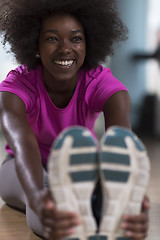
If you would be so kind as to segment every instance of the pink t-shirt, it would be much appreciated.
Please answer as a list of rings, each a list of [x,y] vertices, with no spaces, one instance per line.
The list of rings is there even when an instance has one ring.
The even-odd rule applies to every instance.
[[[21,66],[10,72],[5,79],[0,85],[0,91],[7,91],[15,94],[21,98],[25,104],[26,108],[26,113],[27,119],[33,131],[38,142],[41,154],[43,160],[43,164],[46,164],[51,146],[54,140],[61,131],[65,128],[74,125],[80,125],[88,128],[93,132],[94,125],[97,118],[102,111],[104,104],[116,91],[127,90],[125,86],[113,76],[109,68],[104,68],[100,64],[98,68],[87,72],[81,69],[79,72],[79,79],[73,96],[68,105],[64,108],[58,108],[54,105],[49,96],[45,87],[42,77],[42,67],[38,66],[35,70],[28,71],[26,66]],[[8,144],[6,147],[6,151],[12,154],[13,153]]]

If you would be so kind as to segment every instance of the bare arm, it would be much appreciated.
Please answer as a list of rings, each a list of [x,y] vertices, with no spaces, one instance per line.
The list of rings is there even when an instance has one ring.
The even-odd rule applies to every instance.
[[[125,91],[119,91],[111,96],[105,104],[103,110],[105,121],[105,129],[107,129],[109,127],[114,125],[121,126],[129,128],[131,128],[130,117],[130,99],[129,94]]]
[[[34,204],[33,203],[32,193],[33,194],[42,189],[43,189],[43,176],[40,152],[37,142],[31,128],[28,123],[26,117],[26,111],[24,102],[20,98],[14,94],[7,92],[0,92],[0,119],[3,133],[6,139],[13,151],[15,155],[16,168],[18,176],[20,180],[24,190],[28,198],[30,205]]]
[[[57,210],[53,201],[50,194],[49,189],[43,189],[43,172],[39,147],[33,132],[27,121],[26,116],[26,112],[25,105],[21,99],[15,95],[11,93],[5,92],[0,92],[0,119],[3,132],[6,139],[13,151],[15,155],[16,169],[19,179],[25,192],[31,207],[37,214],[42,224],[43,228],[44,237],[48,240],[55,239],[62,239],[72,233],[74,227],[80,224],[77,214],[72,212],[60,211]]]

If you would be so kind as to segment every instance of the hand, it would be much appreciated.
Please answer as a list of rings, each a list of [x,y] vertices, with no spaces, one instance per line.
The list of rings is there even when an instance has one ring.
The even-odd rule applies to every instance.
[[[36,208],[36,212],[39,217],[40,220],[43,227],[44,237],[47,240],[61,240],[66,237],[74,233],[74,229],[78,224],[79,226],[80,222],[77,213],[64,211],[57,210],[52,198],[49,189],[44,189],[46,190],[43,190],[38,194],[41,201],[38,200],[37,206]]]
[[[121,226],[125,231],[125,235],[130,238],[136,240],[141,240],[146,238],[147,236],[149,221],[148,215],[148,211],[150,207],[148,198],[145,195],[142,205],[142,210],[141,214],[140,214],[136,216],[132,216],[126,215],[128,216],[123,216],[123,221]]]

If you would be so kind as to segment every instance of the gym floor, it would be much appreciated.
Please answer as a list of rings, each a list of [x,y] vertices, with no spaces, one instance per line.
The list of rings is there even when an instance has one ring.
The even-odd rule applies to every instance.
[[[150,199],[151,208],[149,213],[150,217],[150,223],[149,232],[147,240],[159,240],[160,233],[160,229],[159,225],[160,221],[160,176],[159,172],[160,170],[160,139],[156,139],[144,138],[143,141],[148,151],[149,156],[151,161],[151,176],[148,188],[147,193]],[[0,198],[0,240],[15,240],[19,239],[28,240],[36,240],[40,239],[30,231],[26,223],[25,216],[24,214],[12,209],[5,205],[3,201]],[[2,162],[6,154],[4,150],[5,143],[4,139],[0,133],[0,163]]]

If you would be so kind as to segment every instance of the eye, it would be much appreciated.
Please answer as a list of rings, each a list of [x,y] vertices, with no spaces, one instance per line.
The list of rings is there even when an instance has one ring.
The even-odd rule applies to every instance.
[[[45,40],[52,42],[57,42],[58,40],[56,37],[52,36],[49,37]]]
[[[80,42],[84,39],[80,36],[77,36],[73,37],[73,42]]]

